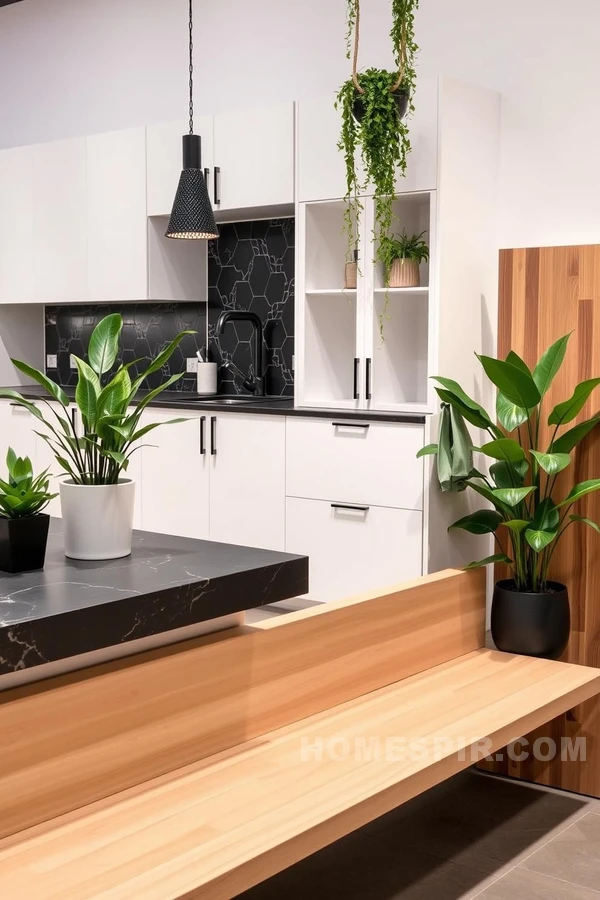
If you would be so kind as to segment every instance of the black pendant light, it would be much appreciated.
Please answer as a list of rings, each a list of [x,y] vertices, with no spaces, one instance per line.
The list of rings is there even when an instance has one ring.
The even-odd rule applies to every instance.
[[[219,236],[213,213],[203,172],[201,166],[201,137],[193,133],[193,0],[189,0],[189,134],[183,136],[183,166],[166,234],[167,238],[195,240],[206,240],[215,239]]]

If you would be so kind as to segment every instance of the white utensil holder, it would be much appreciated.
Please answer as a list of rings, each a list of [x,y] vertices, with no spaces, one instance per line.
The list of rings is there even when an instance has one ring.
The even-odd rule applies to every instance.
[[[217,390],[217,363],[211,362],[198,362],[197,373],[197,394],[206,395],[216,394]]]

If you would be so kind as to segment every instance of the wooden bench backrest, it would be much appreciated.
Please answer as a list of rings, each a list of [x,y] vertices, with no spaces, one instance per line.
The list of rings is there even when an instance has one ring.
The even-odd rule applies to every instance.
[[[7,836],[201,759],[374,690],[463,655],[484,645],[485,581],[484,571],[462,572],[450,570],[404,585],[265,621],[257,626],[232,630],[0,694],[0,837]]]

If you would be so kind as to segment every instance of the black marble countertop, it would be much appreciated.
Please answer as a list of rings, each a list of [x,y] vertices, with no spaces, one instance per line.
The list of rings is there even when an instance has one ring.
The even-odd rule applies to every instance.
[[[352,419],[366,421],[400,422],[424,424],[426,417],[422,414],[413,414],[379,411],[305,407],[296,406],[292,398],[257,398],[240,403],[232,404],[225,401],[203,398],[188,392],[165,391],[156,399],[150,402],[149,406],[178,409],[208,409],[212,411],[241,412],[260,414],[307,417]],[[37,385],[17,385],[3,388],[17,391],[28,399],[37,399],[49,396],[45,390]],[[70,398],[74,398],[74,388],[63,388]]]
[[[64,557],[61,519],[52,519],[45,570],[13,575],[0,572],[0,675],[33,667],[165,632],[293,597],[308,591],[308,558],[283,553],[138,531],[134,532],[133,550],[130,557],[108,561],[76,561]]]

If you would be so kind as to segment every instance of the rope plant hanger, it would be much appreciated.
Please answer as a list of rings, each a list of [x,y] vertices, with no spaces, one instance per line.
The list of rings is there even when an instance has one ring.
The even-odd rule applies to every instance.
[[[416,83],[415,56],[419,49],[414,39],[414,16],[420,0],[391,0],[392,26],[390,33],[397,69],[393,71],[371,68],[358,72],[360,29],[360,0],[347,0],[347,58],[352,60],[352,75],[342,86],[337,95],[336,107],[342,111],[342,127],[338,148],[344,155],[346,170],[346,193],[345,228],[348,238],[347,261],[352,258],[357,241],[360,217],[363,208],[360,197],[369,182],[374,185],[375,219],[375,261],[383,263],[382,242],[389,237],[393,218],[393,202],[397,176],[405,174],[408,155],[411,149],[408,126],[403,119],[414,111],[414,92]],[[356,161],[359,149],[364,175],[357,171]]]

